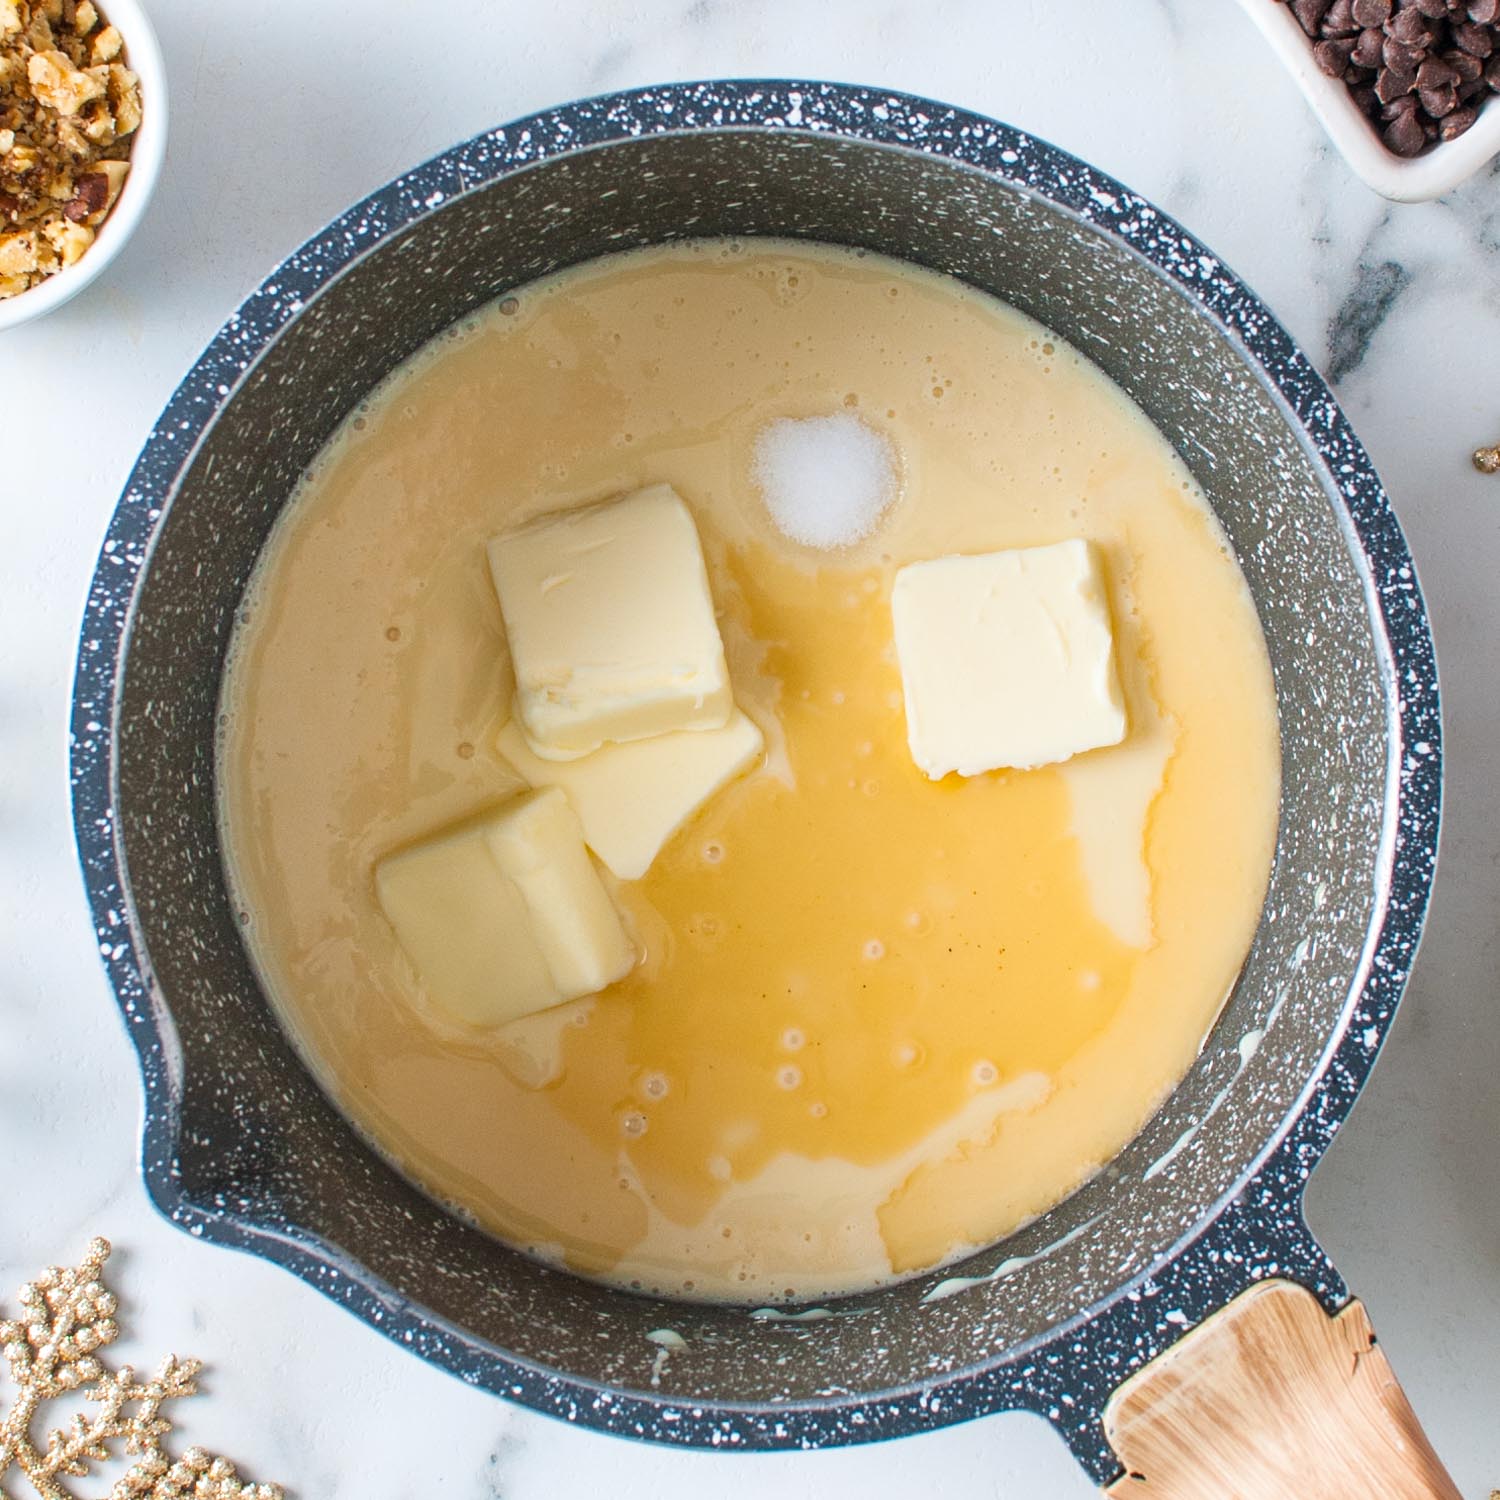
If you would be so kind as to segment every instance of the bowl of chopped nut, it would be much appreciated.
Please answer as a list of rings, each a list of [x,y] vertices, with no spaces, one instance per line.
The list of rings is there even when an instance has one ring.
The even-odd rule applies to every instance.
[[[1500,106],[1487,103],[1500,89],[1500,0],[1239,0],[1244,9],[1276,51],[1342,155],[1365,182],[1388,199],[1407,202],[1437,198],[1449,192],[1500,152]]]
[[[167,121],[165,72],[157,39],[138,0],[0,0],[0,332],[59,307],[96,278],[124,245],[145,211],[163,161]]]

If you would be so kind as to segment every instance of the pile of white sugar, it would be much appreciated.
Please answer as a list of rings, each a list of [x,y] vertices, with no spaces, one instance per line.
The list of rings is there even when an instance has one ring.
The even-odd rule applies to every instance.
[[[774,524],[789,539],[818,549],[838,549],[868,537],[898,494],[897,458],[888,439],[853,413],[803,419],[777,419],[763,427],[755,440],[753,474]]]

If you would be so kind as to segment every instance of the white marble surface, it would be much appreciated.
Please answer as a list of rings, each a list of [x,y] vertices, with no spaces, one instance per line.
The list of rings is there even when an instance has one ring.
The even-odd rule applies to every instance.
[[[153,1214],[136,1173],[139,1093],[132,1056],[94,953],[72,852],[66,776],[67,707],[77,619],[107,515],[147,428],[203,342],[275,261],[352,201],[409,165],[482,127],[573,96],[664,79],[753,74],[853,79],[926,93],[1016,122],[1113,172],[1182,219],[1256,287],[1336,384],[1392,493],[1417,557],[1439,639],[1447,708],[1448,814],[1435,914],[1394,1038],[1363,1101],[1311,1187],[1312,1224],[1371,1309],[1382,1338],[1466,1498],[1500,1484],[1500,822],[1496,645],[1500,640],[1500,482],[1471,472],[1467,451],[1500,436],[1500,223],[1493,174],[1437,204],[1393,209],[1356,182],[1323,141],[1303,104],[1230,0],[1122,0],[1072,11],[1047,0],[577,0],[434,7],[421,0],[252,0],[236,5],[152,0],[176,96],[168,169],[146,226],[101,282],[53,317],[0,340],[0,1165],[0,1302],[22,1275],[110,1234],[135,1357],[194,1352],[210,1361],[209,1396],[183,1410],[185,1430],[308,1500],[577,1495],[854,1497],[1082,1497],[1091,1491],[1042,1422],[1009,1414],[879,1448],[746,1459],[659,1451],[572,1430],[470,1390],[398,1350],[280,1270],[188,1239]]]

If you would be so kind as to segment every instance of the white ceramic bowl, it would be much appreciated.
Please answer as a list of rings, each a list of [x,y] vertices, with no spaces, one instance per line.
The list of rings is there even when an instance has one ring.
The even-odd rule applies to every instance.
[[[102,0],[101,8],[108,21],[117,27],[124,41],[125,61],[140,79],[142,117],[131,152],[131,167],[115,205],[99,228],[94,242],[76,262],[15,297],[0,300],[0,332],[39,317],[71,299],[97,278],[119,252],[143,216],[162,168],[168,124],[168,105],[165,68],[156,35],[139,0]]]
[[[1389,151],[1354,102],[1344,82],[1324,74],[1314,61],[1312,44],[1290,8],[1280,0],[1238,0],[1241,5],[1278,54],[1336,146],[1358,176],[1383,196],[1404,203],[1441,197],[1481,167],[1500,150],[1500,96],[1482,108],[1474,126],[1452,142],[1440,142],[1419,157],[1402,158]]]

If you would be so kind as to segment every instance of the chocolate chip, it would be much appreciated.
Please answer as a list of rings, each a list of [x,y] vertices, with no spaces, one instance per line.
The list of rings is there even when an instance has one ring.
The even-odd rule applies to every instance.
[[[1402,113],[1386,127],[1382,138],[1389,149],[1398,156],[1409,157],[1418,154],[1426,144],[1426,137],[1415,110]]]
[[[1293,0],[1292,9],[1303,29],[1311,37],[1317,37],[1323,20],[1333,0]]]
[[[1383,33],[1377,25],[1361,32],[1355,43],[1351,60],[1359,66],[1368,69],[1378,68],[1382,62]]]
[[[1352,99],[1361,112],[1372,119],[1378,115],[1380,108],[1380,102],[1374,88],[1365,86],[1353,88],[1351,92]],[[1478,87],[1483,87],[1482,81]]]
[[[1494,57],[1486,64],[1484,76],[1488,86],[1492,91],[1500,92],[1500,57]]]
[[[1391,0],[1352,0],[1351,12],[1354,20],[1363,28],[1381,27],[1389,18],[1392,10]]]
[[[1455,70],[1440,58],[1428,57],[1419,67],[1416,77],[1418,90],[1437,90],[1456,83],[1459,76]]]
[[[1411,114],[1416,112],[1418,108],[1418,101],[1413,95],[1404,95],[1385,104],[1381,111],[1381,118],[1387,121],[1392,121],[1406,114]]]
[[[1453,71],[1460,84],[1466,83],[1481,78],[1483,73],[1483,63],[1481,59],[1471,54],[1456,49],[1443,54],[1442,59]]]
[[[1349,62],[1355,42],[1345,39],[1339,40],[1323,40],[1316,44],[1313,50],[1314,59],[1320,69],[1331,77],[1340,78]]]
[[[1457,105],[1456,90],[1451,84],[1443,89],[1418,89],[1418,97],[1422,110],[1433,119],[1440,119],[1453,111]]]
[[[1396,13],[1385,25],[1387,35],[1398,41],[1412,45],[1425,47],[1430,44],[1431,32],[1423,15],[1413,8],[1408,7]]]
[[[1361,27],[1354,20],[1351,0],[1333,0],[1322,22],[1321,30],[1323,37],[1352,37]]]
[[[1474,23],[1484,25],[1491,24],[1500,18],[1500,0],[1470,0],[1467,9],[1468,18]]]
[[[1494,40],[1492,32],[1489,28],[1468,22],[1456,25],[1452,29],[1453,39],[1459,49],[1479,58],[1487,58],[1494,51]]]
[[[1447,7],[1446,0],[1413,0],[1412,8],[1429,19],[1439,19],[1445,17],[1447,13]]]
[[[1439,127],[1439,138],[1444,141],[1452,140],[1469,129],[1477,119],[1478,109],[1471,104],[1455,110],[1442,121]]]
[[[1416,76],[1414,72],[1404,72],[1389,68],[1384,68],[1377,75],[1375,86],[1376,94],[1382,103],[1387,104],[1404,96],[1410,95],[1416,87]],[[1500,83],[1495,88],[1500,92]]]
[[[1387,36],[1382,46],[1382,58],[1385,65],[1401,72],[1415,72],[1427,55],[1425,50]]]

